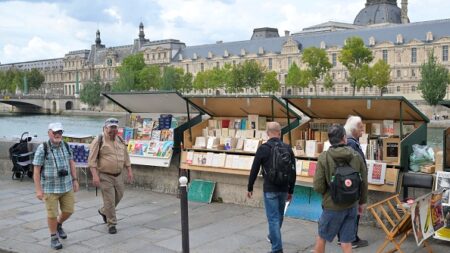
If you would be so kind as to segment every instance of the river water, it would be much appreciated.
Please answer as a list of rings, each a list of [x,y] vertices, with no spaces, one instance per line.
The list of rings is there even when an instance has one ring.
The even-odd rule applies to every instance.
[[[109,116],[71,116],[49,115],[12,115],[4,116],[0,115],[0,138],[6,138],[19,137],[24,132],[28,131],[33,136],[37,136],[33,139],[44,140],[47,138],[47,128],[49,123],[54,122],[62,122],[66,134],[79,134],[96,135],[100,133],[104,122]],[[432,128],[428,127],[428,145],[442,148],[443,128]],[[124,119],[118,118],[123,122]]]

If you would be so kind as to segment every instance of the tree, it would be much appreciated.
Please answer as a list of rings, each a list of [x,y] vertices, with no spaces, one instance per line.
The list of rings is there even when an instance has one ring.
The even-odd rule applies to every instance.
[[[27,72],[25,73],[27,80],[28,84],[30,88],[30,89],[34,89],[36,90],[40,88],[45,79],[44,75],[38,70],[34,68],[29,72]]]
[[[103,88],[103,85],[100,80],[100,76],[96,75],[95,75],[94,79],[87,82],[83,85],[83,87],[80,92],[80,100],[84,103],[88,104],[88,105],[93,107],[99,105],[101,100],[101,92]]]
[[[147,66],[140,71],[139,74],[139,78],[142,84],[142,86],[143,90],[158,89],[160,88],[161,84],[161,70],[159,66],[157,65],[150,65],[152,66]]]
[[[201,72],[198,72],[193,82],[193,88],[196,90],[202,90],[206,89],[207,85],[209,72],[205,71]]]
[[[161,81],[161,85],[160,89],[163,90],[181,90],[182,84],[182,77],[184,73],[183,69],[174,67],[172,66],[168,66],[164,67],[162,76]]]
[[[363,40],[359,37],[349,37],[344,45],[338,58],[341,63],[346,67],[349,72],[347,80],[348,80],[353,89],[353,95],[354,97],[357,84],[361,84],[358,78],[365,78],[360,74],[363,73],[361,70],[364,64],[370,63],[373,59],[372,53],[364,44]]]
[[[286,83],[286,86],[295,87],[300,86],[301,80],[301,71],[300,69],[295,62],[289,67],[289,68],[285,83]]]
[[[183,92],[188,92],[192,90],[193,88],[193,77],[192,73],[188,72],[182,76],[182,81],[181,79],[182,84],[180,89],[182,93]]]
[[[309,73],[309,81],[314,87],[316,95],[318,95],[317,86],[317,80],[323,76],[333,66],[329,61],[327,54],[325,50],[314,47],[309,48],[305,49],[302,55],[302,63],[306,63],[307,67],[306,71],[310,72]]]
[[[145,90],[145,86],[143,84],[140,79],[141,75],[140,72],[146,67],[144,59],[142,52],[137,54],[134,54],[127,57],[122,61],[122,65],[117,68],[117,70],[119,77],[116,83],[113,87],[113,91],[122,91],[141,90]]]
[[[427,62],[421,65],[421,74],[422,78],[419,83],[418,89],[422,91],[422,97],[426,100],[428,104],[435,107],[445,97],[446,93],[447,86],[449,82],[449,71],[442,65],[437,63],[433,51],[428,56]]]
[[[230,74],[230,81],[226,86],[227,93],[228,92],[235,93],[242,92],[243,90],[246,86],[243,68],[242,64],[239,64],[232,67]]]
[[[271,71],[266,73],[265,72],[264,79],[260,88],[260,91],[263,92],[268,92],[272,94],[280,89],[280,83],[277,78],[277,74],[275,71]]]
[[[372,82],[372,84],[379,88],[380,92],[380,95],[382,95],[381,92],[391,81],[390,76],[390,71],[391,73],[390,66],[385,61],[380,59],[379,61],[372,66],[370,75]]]
[[[329,73],[327,73],[324,78],[324,86],[325,90],[331,90],[333,88],[334,84],[333,79]]]
[[[242,70],[243,79],[244,83],[244,87],[252,88],[256,90],[261,84],[264,78],[264,75],[265,69],[259,64],[254,60],[249,60],[251,61],[245,61],[242,65],[241,72]]]

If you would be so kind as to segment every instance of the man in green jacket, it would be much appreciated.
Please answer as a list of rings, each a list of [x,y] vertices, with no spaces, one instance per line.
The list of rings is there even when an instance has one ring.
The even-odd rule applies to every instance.
[[[367,201],[368,184],[367,183],[367,172],[364,162],[358,153],[346,145],[347,140],[345,130],[341,125],[335,124],[329,128],[328,133],[329,140],[331,145],[330,149],[324,152],[318,157],[317,170],[314,177],[314,190],[322,195],[323,200],[322,205],[323,211],[318,224],[318,235],[316,240],[315,253],[324,253],[326,241],[331,242],[338,233],[340,235],[342,251],[346,253],[352,252],[352,243],[355,239],[356,221],[359,207],[364,205]],[[336,162],[342,163],[346,163],[355,170],[360,173],[362,179],[361,190],[361,196],[359,200],[354,203],[346,204],[338,204],[333,202],[330,192],[330,180],[334,174],[336,166]]]

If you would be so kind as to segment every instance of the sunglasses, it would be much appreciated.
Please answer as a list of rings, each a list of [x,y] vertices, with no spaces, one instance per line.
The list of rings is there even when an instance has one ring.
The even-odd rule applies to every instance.
[[[58,135],[56,134],[61,135],[62,135],[64,131],[62,130],[58,130],[60,131],[52,131],[53,135]]]
[[[117,120],[110,120],[106,123],[118,124],[120,122]]]

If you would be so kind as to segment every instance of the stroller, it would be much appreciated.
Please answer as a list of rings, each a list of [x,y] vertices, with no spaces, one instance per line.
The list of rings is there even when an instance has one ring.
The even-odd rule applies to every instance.
[[[13,164],[12,171],[13,172],[12,177],[13,180],[18,180],[22,181],[25,174],[30,178],[34,177],[33,176],[33,168],[32,161],[34,152],[29,152],[28,147],[28,142],[30,142],[32,138],[28,132],[24,132],[21,136],[20,141],[9,148],[9,155],[11,160]]]

